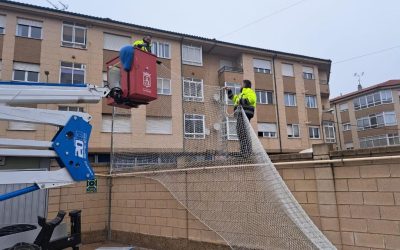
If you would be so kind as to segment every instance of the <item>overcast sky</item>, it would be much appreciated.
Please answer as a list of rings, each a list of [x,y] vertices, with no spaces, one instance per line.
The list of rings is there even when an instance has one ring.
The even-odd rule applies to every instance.
[[[118,0],[109,1],[101,0],[60,0],[68,6],[68,11],[100,17],[107,17],[115,20],[193,35],[262,48],[333,60],[330,80],[331,98],[356,90],[357,86],[357,79],[354,74],[364,72],[364,76],[360,79],[365,87],[391,79],[400,79],[400,32],[398,27],[400,23],[400,1],[396,0],[252,0],[245,1],[229,0],[204,0],[200,1],[182,0],[164,0],[142,1]],[[48,7],[53,7],[45,0],[19,0],[21,2]],[[58,0],[48,0],[59,6]],[[345,61],[350,58],[366,55],[370,55]]]

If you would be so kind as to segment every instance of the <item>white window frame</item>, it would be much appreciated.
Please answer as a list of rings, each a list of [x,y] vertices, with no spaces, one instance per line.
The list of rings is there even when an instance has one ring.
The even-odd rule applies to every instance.
[[[258,137],[271,138],[277,138],[277,127],[276,123],[258,123]],[[274,129],[269,129],[272,131],[268,131],[267,127],[272,127],[270,126],[274,126]]]
[[[4,15],[0,15],[0,34],[5,34],[5,28],[6,20],[6,16]]]
[[[350,143],[345,143],[345,149],[348,150],[353,150],[354,148],[353,142],[348,142]]]
[[[296,107],[297,105],[296,94],[294,93],[284,93],[284,98],[285,106],[290,107]]]
[[[367,108],[384,104],[392,103],[393,101],[392,91],[389,89],[384,89],[386,90],[382,90],[371,93],[370,94],[361,96],[353,99],[353,105],[355,110],[359,110]]]
[[[309,138],[312,139],[321,139],[321,131],[319,126],[310,126],[308,127],[309,133]],[[318,137],[316,137],[316,133],[317,135],[316,131],[318,131]]]
[[[313,80],[314,78],[314,71],[313,67],[305,66],[303,66],[303,77],[304,79]]]
[[[343,112],[348,111],[348,103],[341,103],[343,104],[339,104],[339,108],[340,112]]]
[[[380,127],[387,126],[392,126],[397,125],[397,119],[395,111],[385,111],[387,112],[376,113],[378,114],[373,114],[363,117],[357,119],[357,128],[359,131],[362,130],[367,130],[367,129]],[[391,117],[395,118],[389,120],[390,116]]]
[[[76,106],[64,106],[60,105],[58,108],[58,110],[63,111],[78,112],[84,112],[84,107]]]
[[[270,60],[266,60],[262,59],[253,58],[253,66],[254,72],[258,73],[271,74],[272,69],[272,65]]]
[[[305,97],[306,107],[309,108],[317,108],[318,104],[317,106],[317,96],[315,95],[306,95]]]
[[[170,117],[146,117],[146,134],[154,134],[167,135],[171,135],[172,133],[172,118]],[[156,130],[154,124],[156,124],[157,129]]]
[[[200,46],[195,46],[182,44],[182,63],[185,64],[198,66],[202,66],[203,65],[202,54],[202,47]],[[194,58],[194,54],[196,53],[196,50],[198,54],[199,52],[199,58]],[[190,50],[194,51],[191,56],[193,57],[193,58],[190,58],[189,56]]]
[[[332,122],[325,121],[323,124],[323,127],[325,135],[325,142],[328,143],[335,143],[336,141],[336,136],[334,123]]]
[[[61,39],[61,45],[66,47],[77,48],[86,49],[87,47],[87,32],[88,28],[84,25],[76,24],[78,23],[67,22],[63,22],[62,26]],[[63,39],[64,33],[64,29],[65,27],[69,27],[72,28],[72,41],[64,41],[64,37]],[[82,29],[84,32],[84,41],[83,43],[79,42],[76,42],[76,30],[78,29]]]
[[[351,129],[351,124],[349,123],[344,123],[342,124],[343,128],[343,131],[350,131]]]
[[[201,114],[184,114],[184,138],[189,139],[205,139],[205,116]],[[187,121],[191,121],[194,128],[193,131],[196,131],[195,121],[202,121],[202,133],[191,132],[187,132],[186,127],[186,123]]]
[[[42,26],[43,26],[42,22],[38,21],[28,20],[29,19],[18,18],[17,21],[16,32],[16,36],[20,37],[24,37],[34,39],[42,39],[43,34],[43,30]],[[21,26],[24,26],[28,28],[28,34],[29,35],[25,36],[19,33]],[[32,30],[33,28],[37,28],[40,29],[40,37],[32,37]]]
[[[39,82],[40,80],[40,65],[27,63],[14,62],[13,67],[13,72],[12,77],[13,81],[20,82]],[[23,71],[24,73],[24,80],[15,79],[15,71]],[[37,74],[37,81],[28,81],[29,75],[29,73],[33,73]]]
[[[300,128],[299,124],[287,124],[287,132],[288,138],[300,138]],[[298,135],[296,136],[294,132],[295,132],[295,127],[297,127]]]
[[[233,95],[239,95],[241,91],[241,85],[240,83],[230,82],[226,82],[224,83],[225,87],[227,87],[232,91]],[[228,96],[228,91],[225,91],[225,103],[228,105],[234,105],[233,100],[229,99]]]
[[[61,61],[60,64],[60,68],[59,81],[60,83],[64,83],[66,82],[61,82],[62,69],[70,69],[72,72],[72,82],[68,84],[81,84],[86,82],[86,65],[81,63],[77,63],[71,62]],[[76,71],[83,71],[84,79],[82,83],[74,83],[74,72]],[[61,64],[65,63],[72,64],[72,66],[64,66]],[[80,65],[80,67],[75,67],[75,65]]]
[[[131,115],[119,115],[114,117],[114,133],[132,133],[132,128]],[[108,114],[102,114],[102,128],[101,132],[106,133],[111,133],[112,131],[112,115]],[[129,125],[125,127],[120,125],[124,123]],[[117,129],[119,128],[124,128],[122,129]]]
[[[283,63],[281,64],[282,70],[282,76],[294,77],[294,65],[292,64],[287,63]],[[290,70],[290,74],[289,72]]]
[[[274,98],[273,93],[272,91],[260,90],[255,90],[256,94],[257,104],[273,104],[274,102]],[[269,102],[268,97],[269,93],[271,96],[271,102]]]
[[[400,143],[400,139],[398,133],[390,133],[392,134],[387,134],[375,136],[365,137],[359,139],[360,144],[360,148],[365,148],[382,147],[395,145],[399,145]]]
[[[237,120],[235,118],[231,117],[226,117],[225,122],[224,120],[225,125],[224,123],[223,135],[225,139],[230,140],[238,140],[238,137],[236,128],[237,124]],[[234,132],[235,133],[231,133],[231,128]]]
[[[172,95],[171,84],[171,79],[163,78],[157,78],[157,94],[162,95]],[[167,90],[169,91],[164,91]]]
[[[203,79],[186,78],[186,76],[183,80],[183,99],[186,101],[204,102],[204,90]],[[191,90],[192,90],[191,86],[193,83],[194,87],[195,85],[194,92],[193,94]],[[187,95],[185,91],[186,87],[188,89],[188,93]],[[198,88],[199,84],[200,86],[200,91]]]
[[[171,44],[167,42],[156,41],[152,41],[152,47],[151,45],[152,53],[155,54],[158,58],[171,59]]]

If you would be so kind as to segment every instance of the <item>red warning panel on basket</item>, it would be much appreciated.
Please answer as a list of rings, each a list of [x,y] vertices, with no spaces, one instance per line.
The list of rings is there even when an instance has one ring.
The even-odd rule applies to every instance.
[[[149,102],[157,98],[157,84],[156,61],[156,56],[150,53],[145,52],[139,49],[135,49],[134,56],[134,61],[133,66],[130,73],[130,85],[129,98],[135,99],[143,101]]]

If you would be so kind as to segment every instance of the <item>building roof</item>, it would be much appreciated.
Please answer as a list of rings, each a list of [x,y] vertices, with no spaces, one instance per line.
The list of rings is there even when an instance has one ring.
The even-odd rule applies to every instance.
[[[301,58],[307,60],[317,61],[319,63],[331,65],[331,59],[324,59],[313,57],[296,54],[285,52],[277,51],[255,47],[244,45],[220,41],[215,39],[206,38],[187,34],[164,30],[123,22],[106,18],[98,17],[82,14],[66,11],[59,10],[51,8],[38,6],[30,4],[22,3],[6,0],[0,0],[0,5],[11,7],[18,9],[28,8],[32,10],[33,9],[38,11],[47,12],[48,14],[59,15],[64,15],[71,16],[79,18],[87,19],[93,22],[102,23],[103,25],[110,24],[125,26],[132,29],[136,29],[143,32],[154,32],[155,34],[159,33],[182,39],[183,38],[187,38],[197,40],[201,42],[211,43],[215,45],[231,47],[235,47],[239,49],[252,50],[262,53],[276,54],[276,55],[292,57]]]
[[[353,98],[353,97],[362,95],[380,89],[382,89],[394,87],[400,87],[400,80],[398,79],[392,79],[394,80],[389,80],[385,82],[374,85],[357,91],[351,92],[347,94],[340,96],[337,97],[330,100],[331,103],[337,103],[343,101],[343,100]]]

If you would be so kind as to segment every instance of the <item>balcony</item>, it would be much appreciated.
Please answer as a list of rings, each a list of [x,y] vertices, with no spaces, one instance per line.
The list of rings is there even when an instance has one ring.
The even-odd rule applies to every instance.
[[[225,72],[232,72],[239,73],[243,73],[243,68],[239,67],[224,66],[218,70],[218,74],[221,74]]]
[[[218,76],[220,85],[223,86],[225,82],[240,83],[243,81],[243,69],[239,67],[224,66],[218,70]]]
[[[320,85],[320,90],[321,96],[328,97],[329,97],[330,91],[329,86],[327,82],[327,80],[320,80],[319,83],[320,83],[319,87]]]

